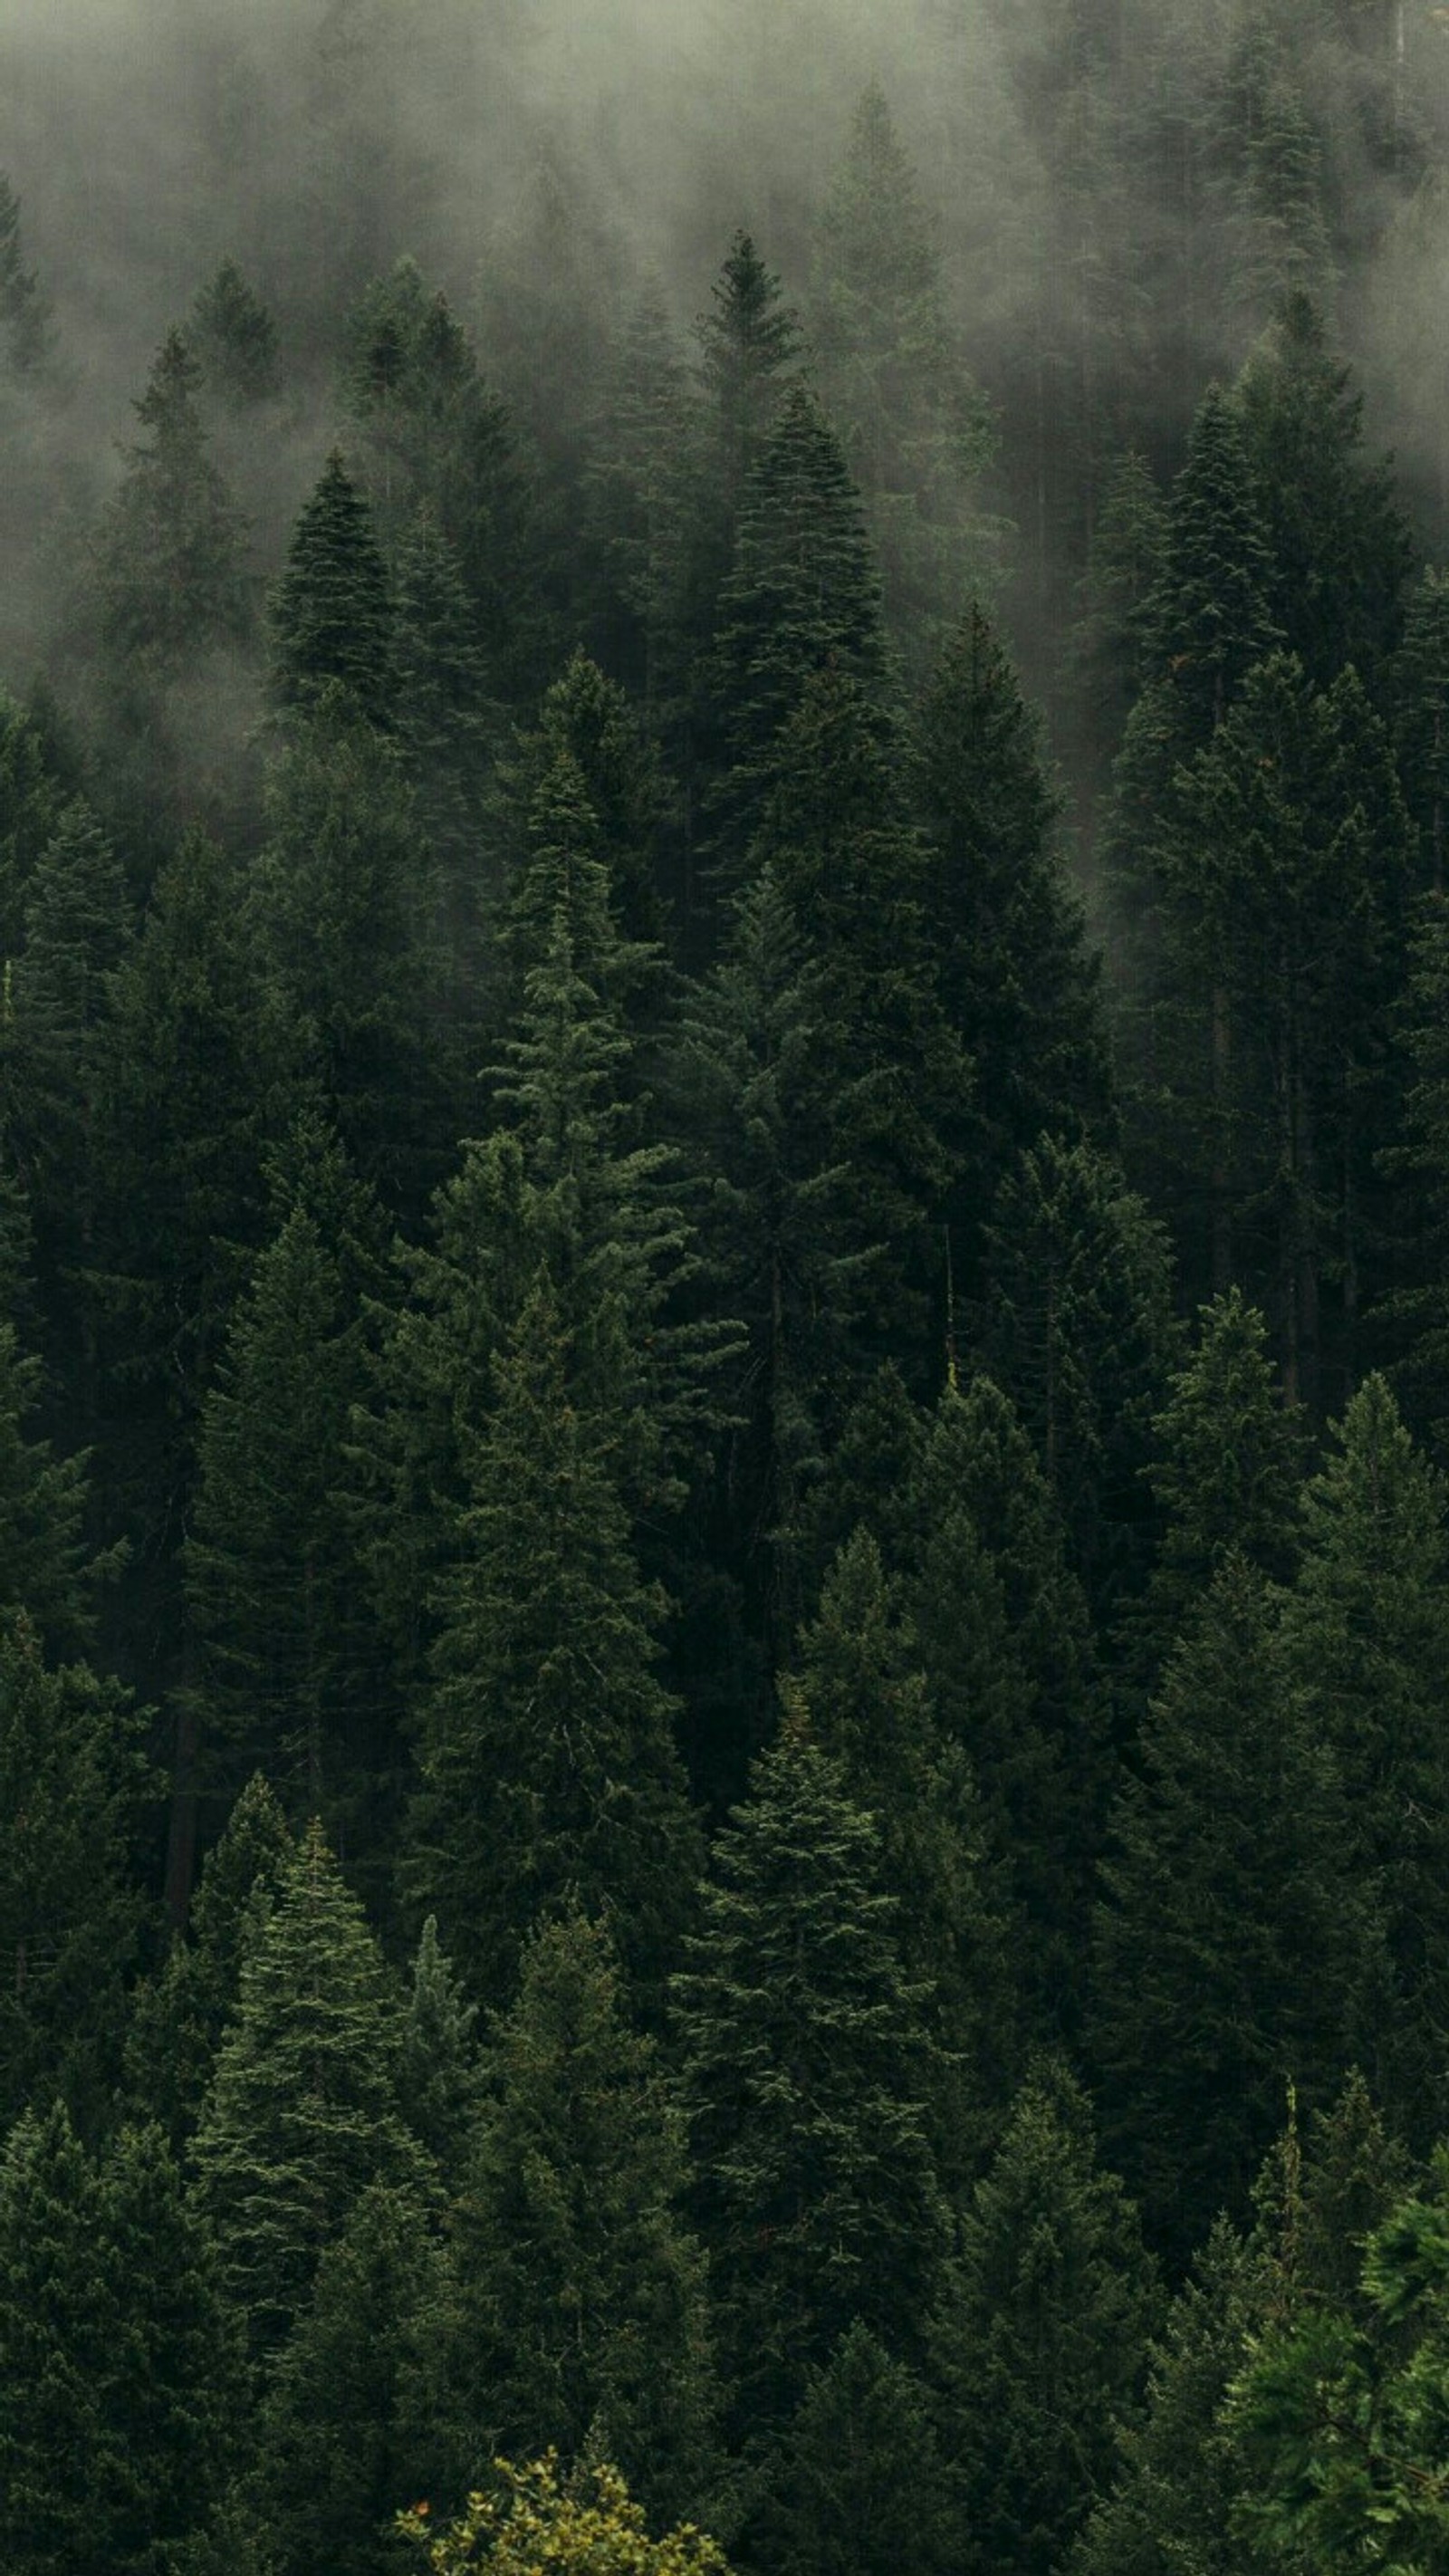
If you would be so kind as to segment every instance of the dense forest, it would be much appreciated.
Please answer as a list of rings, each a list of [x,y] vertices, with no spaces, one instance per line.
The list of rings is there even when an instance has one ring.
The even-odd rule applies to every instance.
[[[1449,15],[1400,0],[756,0],[491,0],[13,0],[0,60],[0,2567],[26,2576],[1224,2576],[1449,2571]]]

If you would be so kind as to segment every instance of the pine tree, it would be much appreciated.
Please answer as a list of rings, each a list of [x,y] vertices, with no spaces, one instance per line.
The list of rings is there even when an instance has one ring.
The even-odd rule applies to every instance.
[[[218,1378],[204,1401],[198,1435],[199,1482],[186,1555],[188,1606],[204,1650],[199,1723],[211,1785],[259,1766],[313,1811],[349,1822],[349,1841],[366,1840],[367,1811],[396,1760],[375,1724],[375,1651],[341,1498],[352,1408],[365,1394],[363,1299],[383,1286],[383,1230],[372,1194],[356,1183],[335,1140],[318,1125],[298,1138],[301,1168],[277,1234],[259,1258],[233,1315]]]
[[[631,2029],[615,1951],[604,1926],[572,1911],[537,1930],[525,1949],[517,2002],[495,2025],[488,2055],[488,2089],[474,2133],[453,2225],[456,2316],[448,2379],[468,2436],[467,2481],[474,2486],[488,2457],[544,2442],[572,2462],[602,2450],[617,2461],[651,2512],[668,2515],[699,2506],[715,2468],[714,2391],[702,2255],[680,2212],[687,2176],[683,2124],[652,2044]]]
[[[208,386],[239,412],[274,399],[282,387],[273,317],[232,258],[224,258],[210,282],[194,298],[187,337]]]
[[[144,1908],[129,1873],[129,1846],[145,1782],[139,1724],[121,1687],[76,1664],[48,1671],[32,1623],[19,1611],[0,1624],[0,2009],[0,2118],[10,2120],[28,2100],[45,2101],[63,2087],[88,2119],[108,2098],[120,2041],[123,1977],[134,1960]]]
[[[1361,395],[1352,390],[1350,371],[1334,357],[1322,318],[1308,295],[1295,289],[1249,362],[1236,395],[1251,486],[1270,546],[1269,613],[1316,688],[1328,688],[1347,664],[1374,690],[1386,658],[1400,641],[1411,558],[1407,528],[1386,461],[1365,459]]]
[[[241,1968],[239,2007],[223,2038],[192,2151],[201,2208],[217,2239],[226,2294],[256,2360],[275,2350],[311,2296],[319,2260],[370,2182],[418,2183],[427,2163],[403,2125],[398,2106],[399,2002],[374,1938],[315,1824],[283,1868],[275,1906],[253,1922]]]
[[[698,386],[704,415],[698,468],[700,489],[690,585],[694,632],[706,642],[713,628],[715,603],[729,566],[737,518],[750,472],[761,452],[781,396],[797,378],[802,350],[799,316],[783,300],[780,279],[767,267],[749,232],[737,231],[712,291],[711,308],[696,324]]]
[[[775,783],[791,770],[785,734],[811,676],[829,670],[859,683],[868,698],[879,690],[885,669],[879,591],[857,497],[832,429],[807,388],[795,385],[787,394],[743,491],[731,565],[721,588],[708,680],[723,771],[706,801],[715,823],[716,865],[729,876],[741,873]]]
[[[450,1962],[438,1943],[436,1918],[426,1918],[413,1960],[402,2039],[402,2088],[410,2124],[447,2178],[461,2171],[465,2145],[479,2110],[483,2072],[475,2026],[479,2006],[466,2001]]]
[[[977,1377],[966,1392],[948,1385],[908,1489],[901,1528],[908,1610],[938,1721],[970,1758],[990,1832],[992,1854],[1007,1872],[1029,2029],[1052,2038],[1073,2025],[1080,2006],[1088,1894],[1093,1856],[1099,1847],[1106,1786],[1103,1692],[1084,1595],[1066,1560],[1059,1512],[1027,1434],[1009,1402],[990,1381]]]
[[[812,2372],[773,2469],[752,2552],[774,2576],[894,2576],[908,2547],[913,2576],[944,2576],[959,2563],[953,2554],[947,2481],[923,2384],[910,2367],[892,2359],[879,2340],[857,2321],[842,2337],[824,2367]]]
[[[394,616],[387,571],[375,537],[368,503],[348,473],[340,450],[334,449],[292,532],[285,571],[271,602],[272,690],[280,706],[304,711],[314,706],[329,685],[338,687],[362,719],[384,727],[391,721],[394,685]]]
[[[23,938],[24,906],[33,870],[53,838],[70,798],[69,763],[45,722],[43,709],[0,692],[0,940],[5,958],[17,954]]]
[[[586,525],[596,565],[594,618],[601,661],[655,723],[670,709],[682,684],[680,620],[680,560],[687,491],[687,443],[694,422],[685,365],[674,339],[659,290],[648,284],[627,314],[605,382],[582,478]]]
[[[903,1971],[897,1946],[898,1903],[882,1889],[880,1839],[872,1818],[847,1797],[841,1771],[796,1718],[753,1771],[750,1795],[716,1842],[701,1927],[675,1986],[677,2032],[685,2063],[701,2228],[719,2290],[719,2339],[739,2431],[757,2437],[778,2431],[855,2316],[899,2349],[911,2343],[941,2250],[943,2226],[928,2141],[931,2059],[922,2024],[929,1997]]]
[[[816,1737],[839,1765],[849,1796],[874,1815],[881,1838],[884,1883],[900,1905],[896,1935],[905,1971],[931,1995],[925,2015],[938,2054],[931,2142],[944,2186],[973,2178],[1016,2065],[1016,1976],[998,1871],[965,1748],[940,1737],[908,1632],[903,1629],[873,1537],[861,1528],[843,1547],[826,1577],[817,1618],[804,1629],[800,1642],[799,1685]]]
[[[1171,1660],[1143,1731],[1140,1776],[1124,1781],[1114,1809],[1096,1930],[1092,2034],[1117,2156],[1139,2190],[1154,2239],[1182,2255],[1220,2207],[1241,2216],[1250,2182],[1277,2126],[1285,2084],[1296,2083],[1306,2102],[1323,2102],[1342,2068],[1369,1932],[1343,1787],[1323,1735],[1286,1691],[1266,1584],[1230,1555]]]
[[[395,2516],[422,2484],[430,2488],[445,2464],[439,2418],[444,2402],[435,2349],[439,2315],[445,2311],[445,2272],[437,2240],[420,2197],[395,2185],[374,2181],[362,2191],[339,2233],[322,2251],[311,2299],[273,2361],[259,2415],[257,2457],[251,2488],[277,2576],[386,2576],[397,2567]]]
[[[924,655],[990,561],[992,535],[978,493],[994,445],[990,411],[970,377],[948,313],[932,226],[920,207],[915,177],[882,90],[872,83],[856,106],[847,149],[820,216],[812,303],[813,339],[826,403],[841,425],[847,460],[863,494],[882,563],[886,614],[914,658]]]
[[[963,1166],[948,1209],[964,1289],[971,1285],[979,1245],[973,1220],[1017,1155],[1043,1135],[1111,1137],[1112,1093],[1095,964],[1057,852],[1058,801],[1047,774],[1038,724],[1023,699],[1009,658],[979,607],[973,607],[948,642],[920,701],[910,738],[916,804],[926,833],[928,857],[921,893],[943,1010],[976,1071],[975,1087],[955,1121]]]
[[[15,2576],[62,2576],[94,2559],[95,2474],[119,2466],[105,2441],[106,2352],[113,2323],[103,2285],[98,2182],[62,2103],[43,2115],[27,2111],[10,2131],[0,2165],[0,2548]]]
[[[128,468],[99,532],[96,565],[103,641],[117,655],[141,657],[161,678],[180,676],[199,651],[245,639],[251,619],[245,571],[246,527],[207,451],[208,441],[197,404],[201,373],[182,332],[173,327],[161,347],[145,392],[134,407],[148,441],[123,451]]]
[[[1066,647],[1066,671],[1073,688],[1093,786],[1105,788],[1109,762],[1130,712],[1153,672],[1151,632],[1167,537],[1168,511],[1149,463],[1135,448],[1118,457],[1106,477],[1090,530],[1086,569],[1078,588],[1078,613]]]
[[[574,1891],[584,1904],[614,1907],[631,1972],[657,1981],[684,1910],[695,1836],[670,1730],[672,1704],[656,1673],[662,1598],[638,1577],[612,1463],[611,1426],[572,1399],[569,1344],[546,1271],[541,1272],[494,1367],[495,1407],[470,1463],[470,1502],[459,1527],[464,1554],[445,1584],[432,1687],[422,1709],[421,1784],[413,1805],[403,1886],[414,1905],[436,1913],[451,1950],[479,1993],[507,1992],[527,1928],[542,1909]]]
[[[1383,1932],[1387,1992],[1366,1996],[1365,2064],[1376,2091],[1416,2145],[1438,2134],[1443,2122],[1443,2041],[1449,1997],[1443,1838],[1449,1823],[1439,1702],[1449,1616],[1449,1538],[1444,1481],[1415,1449],[1384,1380],[1371,1376],[1350,1403],[1321,1472],[1303,1489],[1302,1558],[1284,1617],[1286,1676],[1303,1723],[1333,1751],[1347,1801],[1347,1870]]]
[[[1402,644],[1392,670],[1395,744],[1406,806],[1419,834],[1422,877],[1433,891],[1442,892],[1446,886],[1445,842],[1449,819],[1449,574],[1428,566],[1408,600]]]
[[[0,172],[0,330],[4,331],[6,352],[11,369],[22,376],[34,370],[46,356],[49,342],[49,307],[32,271],[24,267],[19,204],[8,176]]]
[[[206,1856],[189,1920],[189,1938],[175,1938],[160,1972],[136,1989],[126,2044],[126,2096],[134,2114],[160,2123],[177,2149],[194,2128],[210,2081],[221,2039],[239,2004],[241,1962],[260,1918],[274,1902],[292,1841],[280,1803],[264,1778],[257,1773],[238,1796],[223,1831]]]
[[[1153,1411],[1163,1397],[1172,1341],[1168,1258],[1162,1228],[1124,1179],[1120,1166],[1083,1143],[1065,1147],[1045,1133],[1001,1183],[985,1233],[985,1293],[980,1355],[1033,1436],[1044,1472],[1057,1496],[1074,1563],[1102,1620],[1141,1587],[1150,1539],[1143,1482]]]
[[[95,1552],[87,1545],[85,1531],[89,1498],[86,1456],[55,1457],[49,1440],[28,1438],[27,1431],[40,1404],[42,1376],[39,1362],[21,1350],[13,1325],[0,1322],[0,1571],[0,1609],[27,1614],[48,1649],[62,1658],[86,1651],[93,1645],[96,1614],[94,1595],[97,1582],[118,1572],[119,1550]]]
[[[956,2488],[956,2565],[1033,2576],[1058,2565],[1110,2480],[1117,2427],[1136,2407],[1159,2303],[1153,2266],[1144,2252],[1135,2210],[1115,2175],[1098,2168],[1086,2099],[1063,2071],[1049,2070],[1027,2082],[1016,2102],[990,2171],[977,2188],[929,2328],[929,2377],[935,2393],[938,2438]]]

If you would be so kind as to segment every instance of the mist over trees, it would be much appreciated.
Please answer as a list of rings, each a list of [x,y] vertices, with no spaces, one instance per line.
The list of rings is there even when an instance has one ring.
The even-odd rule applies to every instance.
[[[400,2576],[408,2566],[606,2576],[1142,2576],[1449,2564],[1443,2319],[1449,2297],[1449,1054],[1449,360],[1449,28],[1423,0],[827,0],[790,8],[384,0],[11,0],[0,40],[0,2555],[15,2576]]]

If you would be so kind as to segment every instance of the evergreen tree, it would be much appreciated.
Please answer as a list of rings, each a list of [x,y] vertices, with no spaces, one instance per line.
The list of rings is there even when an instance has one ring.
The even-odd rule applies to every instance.
[[[22,376],[34,370],[46,356],[49,340],[49,308],[32,271],[24,266],[19,203],[7,174],[0,173],[0,330],[4,331],[6,352],[11,369]]]
[[[6,958],[16,955],[23,939],[24,906],[33,870],[54,835],[69,801],[68,763],[51,736],[41,710],[0,691],[0,938]]]
[[[648,286],[629,311],[607,374],[582,479],[586,525],[597,565],[595,618],[601,662],[639,702],[646,718],[656,723],[671,708],[682,683],[680,569],[687,496],[687,444],[694,421],[685,367],[657,288]]]
[[[687,2172],[683,2124],[650,2042],[630,2028],[614,1949],[605,1928],[574,1910],[540,1928],[525,1948],[518,2001],[495,2025],[488,2057],[488,2090],[475,2130],[453,2226],[456,2318],[448,2381],[466,2431],[468,2484],[476,2485],[487,2458],[542,2441],[571,2461],[606,2448],[652,2511],[668,2515],[699,2504],[715,2467],[715,2407],[702,2256],[680,2213]]]
[[[120,2465],[105,2437],[106,2354],[114,2327],[104,2284],[99,2182],[60,2102],[46,2113],[28,2112],[11,2128],[0,2165],[0,2547],[15,2576],[63,2576],[94,2559],[96,2486]]]
[[[1443,2124],[1443,2037],[1449,2005],[1444,1843],[1449,1817],[1439,1705],[1449,1611],[1449,1537],[1443,1481],[1412,1444],[1386,1384],[1371,1376],[1350,1403],[1321,1472],[1303,1489],[1302,1558],[1283,1617],[1287,1677],[1304,1724],[1333,1751],[1347,1799],[1347,1869],[1383,1933],[1387,1990],[1366,1996],[1365,2064],[1376,2091],[1416,2145],[1437,2135]]]
[[[1072,2026],[1080,2007],[1087,1908],[1093,1855],[1099,1850],[1106,1790],[1103,1693],[1084,1595],[1066,1560],[1059,1512],[1027,1434],[1006,1397],[980,1377],[965,1391],[948,1385],[907,1491],[900,1541],[905,1557],[906,1600],[935,1711],[945,1733],[965,1748],[980,1791],[994,1855],[1007,1871],[1029,2028],[1048,2036]]]
[[[119,1684],[99,1680],[82,1664],[47,1670],[34,1628],[22,1610],[0,1624],[0,2008],[0,2117],[12,2120],[28,2100],[43,2101],[65,2088],[88,2119],[106,2102],[114,2075],[123,2009],[121,1981],[134,1958],[142,1915],[141,1898],[129,1875],[129,1845],[145,1780],[138,1723]]]
[[[915,176],[882,90],[872,83],[856,106],[847,148],[820,217],[812,302],[812,335],[826,403],[841,424],[847,460],[863,494],[881,557],[887,618],[913,658],[921,658],[987,564],[992,536],[977,491],[994,444],[989,410],[969,375],[947,312],[933,229],[919,204]]]
[[[1266,601],[1268,612],[1315,687],[1325,689],[1351,664],[1369,689],[1376,690],[1385,660],[1400,642],[1411,555],[1406,525],[1386,461],[1365,459],[1361,396],[1331,350],[1323,320],[1308,295],[1295,289],[1249,362],[1236,395],[1252,489],[1267,535],[1271,568]]]
[[[1093,785],[1104,786],[1111,753],[1120,740],[1129,712],[1153,675],[1152,629],[1168,528],[1168,512],[1150,465],[1136,449],[1128,449],[1116,460],[1106,478],[1090,530],[1086,569],[1078,588],[1078,614],[1067,643],[1066,667],[1076,695]]]
[[[118,1549],[95,1553],[85,1542],[88,1487],[85,1456],[54,1457],[50,1441],[26,1437],[41,1398],[40,1362],[21,1351],[13,1325],[0,1323],[0,1576],[0,1610],[27,1614],[50,1651],[63,1657],[88,1650],[94,1641],[96,1583],[118,1572]]]
[[[615,1909],[626,1959],[634,1974],[657,1980],[684,1911],[695,1834],[670,1733],[671,1702],[656,1674],[661,1597],[638,1577],[612,1463],[611,1425],[578,1405],[570,1389],[569,1346],[546,1271],[541,1272],[494,1367],[495,1407],[470,1462],[470,1501],[459,1528],[465,1554],[445,1584],[433,1684],[424,1704],[420,1786],[413,1806],[403,1884],[412,1903],[436,1912],[452,1950],[480,1993],[507,1991],[528,1924],[566,1893]]]
[[[708,801],[715,823],[717,866],[738,876],[776,781],[791,774],[785,735],[811,676],[829,670],[860,684],[868,698],[879,690],[885,667],[879,593],[856,493],[833,432],[809,390],[799,384],[788,391],[743,491],[731,565],[721,589],[708,679],[724,769]]]
[[[128,468],[98,533],[96,564],[103,641],[116,655],[141,657],[162,679],[181,675],[199,651],[245,638],[251,618],[245,571],[246,528],[213,462],[197,402],[201,373],[181,331],[173,328],[162,345],[145,392],[134,407],[147,441],[123,451]]]
[[[341,452],[334,449],[291,534],[285,571],[271,602],[272,689],[279,706],[308,711],[330,686],[338,687],[361,719],[382,727],[390,723],[393,703],[394,617],[387,572],[375,538],[368,503],[347,471]]]
[[[1058,802],[1047,775],[1039,729],[1021,694],[1010,660],[979,607],[973,607],[947,644],[919,704],[911,736],[916,804],[926,831],[928,857],[920,894],[944,1012],[976,1069],[975,1087],[954,1122],[963,1164],[948,1209],[964,1288],[970,1285],[979,1248],[974,1220],[1017,1155],[1044,1134],[1109,1138],[1112,1116],[1111,1081],[1097,991],[1097,969],[1056,851]]]
[[[201,2208],[217,2239],[226,2294],[256,2360],[272,2352],[302,2312],[313,2290],[318,2262],[370,2182],[417,2183],[427,2163],[403,2125],[398,2109],[399,2003],[375,1940],[315,1824],[282,1869],[275,1906],[252,1921],[241,1967],[239,2007],[222,2040],[192,2151]]]
[[[260,1918],[273,1904],[293,1844],[280,1803],[264,1778],[257,1773],[238,1796],[223,1831],[206,1856],[189,1921],[189,1938],[175,1938],[159,1973],[137,1987],[126,2045],[127,2098],[135,2113],[162,2124],[177,2148],[196,2124],[224,2032],[239,2003],[241,1962]]]
[[[269,311],[230,257],[223,259],[210,283],[198,292],[192,304],[188,342],[201,367],[206,384],[236,410],[246,410],[276,397],[282,387],[275,326]]]
[[[785,2438],[758,2521],[756,2555],[773,2576],[895,2576],[907,2547],[914,2576],[944,2576],[959,2563],[953,2555],[948,2486],[925,2390],[914,2370],[892,2358],[875,2336],[857,2321],[841,2338],[825,2367],[813,2371]]]
[[[465,2144],[478,2114],[483,2076],[479,2045],[474,2029],[479,2007],[465,2000],[449,1960],[438,1943],[435,1917],[426,1918],[412,1966],[402,2040],[402,2094],[407,2104],[409,2122],[446,2177],[460,2171]]]
[[[395,2520],[404,2503],[441,2471],[440,2388],[434,2347],[445,2296],[443,2260],[421,2200],[407,2189],[376,2180],[363,2189],[339,2233],[322,2251],[311,2299],[273,2362],[259,2413],[258,2459],[251,2487],[277,2576],[387,2576],[398,2567]]]
[[[204,1402],[198,1437],[199,1483],[186,1556],[188,1604],[204,1646],[200,1727],[211,1784],[261,1765],[275,1783],[297,1790],[309,1813],[325,1811],[365,1841],[367,1812],[396,1762],[375,1724],[374,1650],[357,1567],[340,1501],[352,1407],[365,1395],[363,1298],[382,1286],[383,1247],[376,1203],[349,1173],[345,1157],[324,1129],[312,1126],[297,1139],[301,1165],[279,1231],[258,1260],[233,1316],[217,1381]]]
[[[885,1883],[898,1902],[897,1938],[904,1967],[931,1995],[925,2014],[938,2053],[932,2142],[938,2171],[945,2186],[973,2178],[1016,2065],[1015,1978],[999,1876],[964,1746],[942,1740],[872,1536],[860,1528],[838,1555],[825,1580],[818,1616],[801,1635],[799,1682],[819,1742],[840,1766],[848,1794],[874,1815],[880,1833]]]
[[[1393,666],[1392,687],[1395,744],[1406,806],[1419,835],[1422,875],[1433,892],[1443,892],[1446,883],[1445,842],[1449,819],[1449,574],[1428,566],[1408,600],[1402,645]]]
[[[696,323],[697,380],[702,410],[699,486],[689,579],[692,631],[700,642],[709,641],[719,589],[729,569],[736,524],[750,472],[760,454],[781,397],[797,378],[803,348],[797,312],[784,302],[779,277],[768,268],[748,231],[736,232],[712,291],[710,309]]]
[[[1168,1262],[1162,1230],[1138,1195],[1128,1190],[1119,1165],[1084,1144],[1064,1146],[1045,1133],[1001,1184],[985,1232],[986,1301],[980,1340],[983,1362],[1016,1406],[1059,1501],[1072,1558],[1101,1617],[1140,1588],[1149,1542],[1143,1486],[1153,1410],[1163,1397],[1172,1340]]]
[[[1285,1690],[1266,1585],[1229,1555],[1166,1673],[1143,1732],[1140,1776],[1124,1781],[1114,1811],[1096,1932],[1093,2031],[1116,2155],[1139,2191],[1155,2239],[1182,2255],[1220,2207],[1240,2216],[1249,2185],[1275,2129],[1287,2082],[1321,2103],[1341,2068],[1368,1934],[1342,1787],[1324,1739]]]
[[[896,1940],[898,1902],[882,1889],[880,1840],[872,1818],[847,1797],[840,1768],[795,1717],[752,1773],[751,1795],[716,1842],[701,1928],[675,1986],[677,2035],[684,2054],[701,2227],[719,2289],[719,2336],[741,2434],[778,2433],[852,2318],[909,2350],[942,2246],[942,2221],[928,2141],[931,2064],[922,2021],[929,1998],[903,1971]]]
[[[956,2566],[1044,2575],[1058,2565],[1110,2480],[1117,2427],[1136,2409],[1158,2302],[1153,2266],[1143,2250],[1136,2214],[1117,2177],[1098,2168],[1086,2100],[1063,2072],[1049,2071],[1030,2080],[1018,2098],[990,2171],[977,2188],[930,2324],[929,2376],[935,2392],[938,2437],[956,2489]]]

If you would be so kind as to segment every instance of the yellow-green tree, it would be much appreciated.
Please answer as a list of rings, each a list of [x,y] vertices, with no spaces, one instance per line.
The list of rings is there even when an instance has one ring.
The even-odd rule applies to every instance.
[[[729,2576],[726,2562],[716,2543],[687,2523],[656,2541],[649,2537],[641,2509],[632,2501],[620,2472],[605,2463],[594,2468],[587,2484],[561,2486],[553,2452],[518,2469],[503,2460],[495,2464],[499,2484],[493,2493],[472,2495],[463,2516],[435,2535],[429,2529],[426,2503],[399,2517],[399,2528],[436,2576],[465,2576],[465,2571],[488,2571],[488,2576]]]

